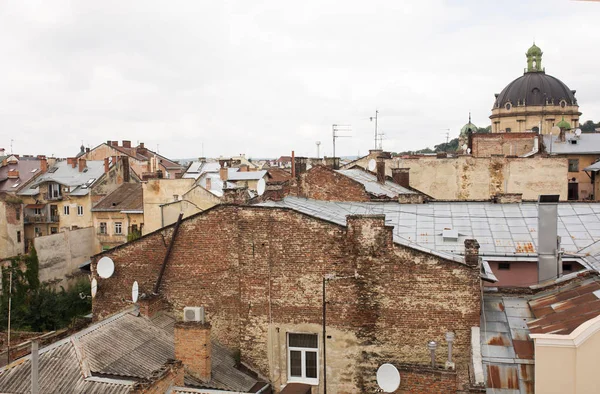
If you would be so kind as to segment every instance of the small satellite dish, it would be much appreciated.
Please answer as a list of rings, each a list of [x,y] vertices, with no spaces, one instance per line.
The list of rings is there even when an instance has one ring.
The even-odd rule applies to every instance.
[[[575,131],[575,135],[578,136],[580,136],[582,133],[581,129],[577,128]]]
[[[257,192],[259,196],[262,196],[264,193],[266,189],[266,183],[264,179],[265,178],[261,179],[260,179],[257,184]]]
[[[375,159],[370,159],[368,163],[368,167],[369,171],[375,171],[376,167],[376,163]]]
[[[309,170],[313,167],[312,166],[311,164],[307,164],[307,170]]]
[[[138,282],[136,281],[135,280],[132,286],[132,300],[135,304],[138,300],[139,292]]]
[[[96,296],[98,284],[97,285],[97,281],[94,277],[91,282],[91,295],[93,299]]]
[[[113,275],[114,271],[114,264],[113,260],[108,257],[103,257],[98,261],[97,268],[97,272],[100,277],[104,279],[109,278]]]
[[[560,134],[560,128],[557,126],[553,126],[551,129],[551,134],[556,135]]]
[[[395,366],[391,364],[387,363],[380,366],[377,372],[377,382],[382,391],[387,393],[391,393],[397,390],[400,384],[401,379],[399,372]]]

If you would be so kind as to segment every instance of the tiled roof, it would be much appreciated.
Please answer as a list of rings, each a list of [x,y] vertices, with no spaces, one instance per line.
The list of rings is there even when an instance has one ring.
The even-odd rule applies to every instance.
[[[365,189],[367,192],[376,196],[381,196],[390,198],[394,198],[401,194],[416,194],[415,192],[386,179],[385,183],[379,183],[377,180],[377,176],[360,168],[352,168],[354,169],[340,170],[336,170],[336,172],[346,176],[364,185]]]
[[[269,181],[272,182],[280,182],[285,181],[291,179],[291,174],[290,172],[280,168],[276,167],[271,167],[266,170],[269,176]]]
[[[20,157],[17,163],[8,163],[4,166],[0,166],[0,192],[16,192],[20,186],[24,185],[28,181],[34,176],[39,174],[41,161],[39,159],[31,157]],[[19,178],[8,178],[8,170],[19,170]],[[0,163],[2,162],[2,158],[0,158]],[[8,155],[4,158],[10,157]]]
[[[464,255],[464,240],[471,238],[477,239],[480,246],[480,254],[484,256],[527,257],[537,257],[538,208],[536,203],[525,202],[520,204],[499,204],[488,202],[430,202],[426,204],[400,204],[393,202],[339,202],[319,201],[289,196],[280,201],[270,201],[259,205],[285,207],[317,217],[344,225],[348,214],[384,214],[388,225],[393,226],[394,242],[452,255]],[[561,238],[561,245],[567,255],[582,256],[594,269],[600,269],[600,207],[600,203],[558,203],[558,234]],[[443,230],[449,228],[458,232],[458,238],[443,238]]]
[[[528,322],[529,330],[534,334],[569,334],[584,322],[600,315],[600,295],[594,294],[600,291],[600,281],[596,277],[579,282],[570,284],[566,287],[559,290],[553,290],[539,294],[531,298],[529,304],[536,319]]]
[[[138,183],[124,183],[111,193],[108,195],[95,205],[92,211],[115,211],[132,210],[139,211],[143,210],[143,201],[142,184]]]
[[[39,192],[39,185],[47,181],[55,182],[70,188],[70,195],[75,196],[81,196],[89,193],[89,187],[99,178],[104,174],[104,161],[86,161],[86,168],[80,173],[77,164],[74,168],[65,161],[59,161],[45,173],[37,178],[27,187],[18,193],[20,195],[37,195]]]

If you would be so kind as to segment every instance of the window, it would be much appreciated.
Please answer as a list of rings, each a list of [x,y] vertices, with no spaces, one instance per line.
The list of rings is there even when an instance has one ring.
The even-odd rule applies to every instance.
[[[43,235],[41,233],[41,228],[39,227],[34,227],[34,232],[36,237]]]
[[[506,128],[505,131],[506,133],[510,133],[511,132],[511,128]]]
[[[122,234],[122,222],[115,222],[114,225],[114,233],[117,234]]]
[[[20,207],[16,207],[15,210],[16,220],[19,221],[21,217],[21,209]]]
[[[501,270],[510,270],[510,263],[498,263],[498,269]]]
[[[512,106],[511,107],[511,103],[506,103],[505,107],[508,112],[510,110]]]
[[[105,222],[100,222],[99,233],[102,234],[107,234],[107,223]]]
[[[568,263],[563,263],[562,265],[563,271],[573,271],[572,264]]]
[[[20,243],[21,243],[21,231],[17,231],[17,242]]]
[[[83,216],[84,212],[83,206],[79,206],[78,204],[77,209],[77,215],[79,216]]]
[[[50,199],[53,199],[61,197],[61,194],[60,185],[56,183],[50,183],[48,187],[48,194]]]
[[[58,228],[56,227],[51,227],[51,234],[57,234],[58,232]]]
[[[174,201],[178,201],[179,200],[179,196],[177,195],[173,195],[173,199]]]
[[[567,104],[565,100],[561,100],[560,102],[560,106],[561,108],[565,108]]]
[[[42,209],[40,208],[33,208],[34,214],[35,215],[41,215],[42,213]]]
[[[539,132],[539,127],[536,126],[532,128],[532,132],[540,133]]]
[[[67,205],[66,204],[63,208],[64,215],[69,215],[70,213],[70,207]]]
[[[577,159],[569,159],[568,162],[568,171],[571,172],[578,172],[579,170],[579,160]]]
[[[298,334],[288,333],[288,382],[298,382],[316,385],[318,384],[318,335],[314,334]]]

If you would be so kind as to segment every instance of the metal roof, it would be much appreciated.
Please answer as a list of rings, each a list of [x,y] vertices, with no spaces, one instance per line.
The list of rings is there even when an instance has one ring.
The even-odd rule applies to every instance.
[[[385,196],[391,198],[395,198],[400,194],[416,194],[415,192],[399,185],[386,179],[385,183],[379,183],[377,180],[377,176],[362,169],[356,168],[343,170],[335,170],[336,172],[346,176],[364,185],[366,191],[372,194]]]
[[[26,188],[20,191],[18,195],[37,195],[39,192],[39,185],[45,182],[54,182],[70,187],[70,196],[81,196],[89,194],[89,187],[104,174],[104,161],[86,161],[86,169],[80,172],[77,164],[74,168],[65,161],[59,161],[46,173],[40,176],[36,179]],[[57,170],[51,171],[52,168]]]
[[[255,180],[259,180],[263,178],[267,174],[267,170],[251,171],[242,171],[238,168],[233,168],[229,167],[228,170],[228,180],[231,181]]]
[[[528,305],[528,299],[524,297],[518,297],[494,295],[485,295],[480,327],[481,350],[487,393],[504,394],[534,393],[534,343],[529,337],[527,322],[533,320],[533,316]]]
[[[546,151],[551,154],[596,154],[600,155],[600,133],[582,133],[580,136],[576,137],[574,133],[567,133],[565,142],[559,142],[559,136],[547,134],[548,135],[543,135]]]
[[[16,163],[8,163],[4,166],[1,165],[2,159],[0,156],[0,192],[4,191],[9,192],[16,192],[19,186],[22,186],[34,176],[40,173],[41,160],[33,157],[20,157]],[[18,178],[8,178],[8,172],[11,170],[18,170],[19,174]]]
[[[479,254],[487,258],[537,257],[538,208],[536,203],[528,202],[517,204],[499,204],[488,202],[430,202],[426,204],[400,204],[393,202],[334,202],[313,200],[289,196],[280,201],[271,201],[258,205],[285,207],[343,225],[346,225],[346,216],[353,214],[385,214],[387,225],[393,226],[394,241],[408,246],[434,251],[444,256],[464,254],[464,240],[471,238],[477,239],[480,246]],[[561,246],[567,255],[581,256],[595,269],[600,269],[600,207],[600,203],[565,203],[558,204],[558,234],[561,238]],[[446,229],[458,231],[458,238],[444,238],[443,234]]]
[[[567,105],[578,105],[574,95],[574,91],[570,90],[563,82],[556,78],[543,72],[528,72],[509,83],[498,95],[494,103],[494,107],[503,107],[506,103],[510,103],[514,106],[523,101],[528,106],[534,106],[547,105],[546,100],[554,99],[554,105],[559,109],[560,100],[566,100]]]
[[[589,166],[585,168],[584,167],[584,171],[589,171],[596,172],[600,171],[600,161],[598,161]]]

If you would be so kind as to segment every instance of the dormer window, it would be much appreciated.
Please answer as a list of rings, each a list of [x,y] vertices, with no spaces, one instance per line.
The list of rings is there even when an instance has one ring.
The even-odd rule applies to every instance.
[[[511,110],[512,106],[511,103],[507,103],[505,104],[505,108],[507,111]]]

